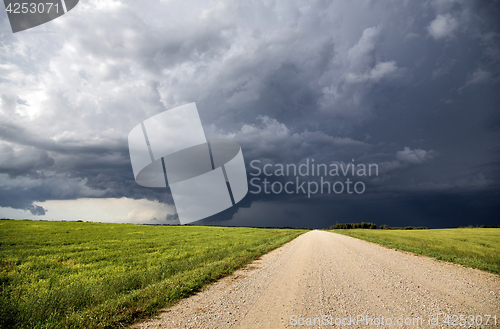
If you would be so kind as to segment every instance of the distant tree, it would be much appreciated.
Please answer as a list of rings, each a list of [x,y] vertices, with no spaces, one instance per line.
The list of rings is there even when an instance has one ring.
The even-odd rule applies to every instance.
[[[328,228],[331,229],[375,229],[377,228],[376,224],[368,222],[364,222],[360,223],[338,223]]]

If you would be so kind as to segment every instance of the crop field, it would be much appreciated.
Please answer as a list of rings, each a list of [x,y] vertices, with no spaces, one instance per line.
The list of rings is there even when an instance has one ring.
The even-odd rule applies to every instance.
[[[154,315],[158,310],[198,291],[205,285],[214,281],[302,234],[306,230],[179,226],[154,226],[74,222],[22,221],[0,220],[0,328],[112,328],[123,327],[139,319]]]
[[[466,266],[476,268],[500,275],[500,228],[458,228],[456,229],[407,230],[385,230],[355,229],[331,230],[332,232],[339,233],[394,248],[436,258],[440,260],[452,262]]]

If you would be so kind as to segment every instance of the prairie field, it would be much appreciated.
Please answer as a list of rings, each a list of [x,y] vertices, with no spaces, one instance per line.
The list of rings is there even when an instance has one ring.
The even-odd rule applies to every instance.
[[[390,247],[436,258],[440,260],[447,261],[487,271],[496,274],[500,274],[500,228],[455,228],[451,229],[402,230],[352,229],[330,230],[330,231],[343,234]]]
[[[155,226],[100,223],[0,220],[0,328],[115,328],[125,326],[139,319],[154,315],[158,310],[198,291],[205,285],[233,272],[242,266],[302,234],[306,230],[183,226]]]

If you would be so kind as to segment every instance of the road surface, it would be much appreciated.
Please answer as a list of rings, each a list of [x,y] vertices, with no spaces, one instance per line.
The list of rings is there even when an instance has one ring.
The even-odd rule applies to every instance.
[[[399,251],[338,234],[315,230],[305,234],[209,287],[204,291],[182,301],[161,313],[159,317],[136,325],[134,328],[319,328],[500,328],[500,276]]]

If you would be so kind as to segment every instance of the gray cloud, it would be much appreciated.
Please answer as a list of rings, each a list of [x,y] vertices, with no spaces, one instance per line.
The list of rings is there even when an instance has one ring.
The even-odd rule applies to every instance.
[[[454,36],[453,32],[456,30],[459,25],[458,21],[453,17],[449,14],[441,15],[440,13],[430,24],[427,29],[428,29],[429,33],[433,38],[437,40],[447,38]]]
[[[46,213],[46,211],[43,207],[35,205],[28,205],[26,208],[31,214],[36,215],[45,215]]]
[[[419,149],[415,149],[413,150],[408,147],[405,147],[403,151],[398,151],[396,156],[398,160],[408,163],[413,164],[422,164],[426,162],[431,160],[434,156],[435,152],[431,150],[432,151],[427,151]]]
[[[377,193],[435,193],[452,193],[458,189],[484,196],[485,191],[498,191],[499,183],[497,142],[499,132],[496,114],[500,105],[496,92],[500,83],[499,10],[496,2],[443,1],[382,3],[347,1],[282,2],[183,1],[137,3],[130,1],[80,3],[71,13],[37,29],[56,33],[1,33],[0,41],[0,206],[29,210],[33,214],[44,214],[34,203],[46,200],[119,197],[142,198],[173,204],[169,191],[143,188],[135,184],[130,166],[126,135],[136,124],[157,113],[188,102],[196,102],[208,138],[234,139],[241,145],[247,164],[254,159],[275,163],[300,163],[309,157],[325,163],[377,162],[383,175],[367,182],[371,196],[358,204],[374,206],[372,198]],[[271,200],[263,209],[280,208],[275,214],[297,222],[305,218],[310,200],[294,199],[297,209],[284,213],[282,203],[290,199]],[[258,209],[263,196],[249,197],[245,205],[222,214],[224,221],[234,218],[243,223],[242,214]],[[3,30],[9,31],[6,15],[2,11],[0,21]],[[326,213],[332,202],[324,197],[320,207]],[[421,195],[404,194],[417,205]],[[447,204],[454,205],[453,197],[446,195]],[[493,204],[489,204],[490,213],[498,212]]]

